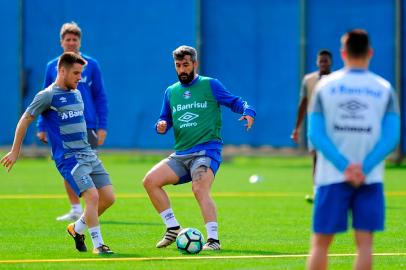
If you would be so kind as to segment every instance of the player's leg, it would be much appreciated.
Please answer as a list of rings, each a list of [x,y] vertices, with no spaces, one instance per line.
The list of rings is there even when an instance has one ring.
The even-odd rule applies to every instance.
[[[354,265],[354,269],[372,269],[372,253],[373,231],[382,231],[384,228],[385,205],[384,198],[383,183],[375,183],[377,184],[363,185],[356,190],[355,196],[353,196],[352,205],[353,227],[355,231],[354,235],[357,248],[357,257]]]
[[[181,229],[181,227],[177,220],[171,207],[169,198],[163,187],[167,185],[179,183],[179,177],[175,171],[183,171],[184,175],[186,172],[182,164],[178,164],[177,160],[169,159],[164,159],[153,167],[145,176],[143,180],[143,185],[154,207],[161,217],[166,227],[166,231],[163,237],[156,245],[157,248],[163,248],[173,243]]]
[[[192,173],[192,189],[195,197],[200,207],[203,218],[206,225],[207,235],[208,240],[207,241],[203,248],[205,250],[220,250],[220,243],[218,235],[217,211],[215,203],[210,194],[211,187],[214,180],[214,174],[211,168],[202,165],[195,169]]]
[[[316,190],[315,183],[315,175],[317,159],[317,153],[315,150],[311,150],[309,151],[312,157],[312,178],[313,190],[313,194],[308,194],[305,196],[305,200],[310,203],[313,203],[314,201],[315,194],[317,189]]]
[[[328,261],[328,250],[334,236],[333,234],[322,234],[314,233],[312,237],[310,255],[308,261],[308,269],[311,270],[323,270],[327,269]]]
[[[355,270],[368,270],[372,269],[372,249],[373,237],[373,233],[366,231],[355,230],[354,237],[355,235],[355,240],[357,248],[357,256],[355,260],[354,267]]]
[[[109,254],[113,253],[104,243],[101,232],[98,218],[99,214],[99,193],[91,176],[90,175],[97,167],[97,165],[101,166],[96,157],[97,156],[79,155],[75,158],[78,160],[76,165],[70,170],[71,179],[73,179],[74,184],[78,187],[79,191],[85,202],[85,209],[84,214],[77,222],[73,223],[68,226],[68,232],[73,236],[70,229],[73,227],[74,233],[82,234],[87,227],[93,243],[93,253],[98,254]],[[108,174],[103,169],[104,174]]]
[[[345,183],[337,183],[323,186],[319,186],[316,195],[313,210],[313,231],[310,255],[308,262],[308,269],[327,269],[328,258],[327,257],[329,247],[333,239],[334,234],[346,231],[348,226],[348,211],[350,208],[350,202],[355,191],[352,187]]]
[[[76,220],[82,215],[83,211],[82,207],[80,203],[80,199],[72,189],[68,182],[67,182],[65,178],[64,182],[65,190],[68,196],[69,201],[71,205],[71,210],[67,213],[63,215],[57,217],[56,220],[61,221],[74,221]]]

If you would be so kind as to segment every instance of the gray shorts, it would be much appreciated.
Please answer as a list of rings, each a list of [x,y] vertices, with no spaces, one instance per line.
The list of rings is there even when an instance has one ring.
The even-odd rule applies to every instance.
[[[98,189],[111,184],[109,175],[105,169],[100,161],[95,154],[90,155],[88,154],[77,154],[73,157],[69,158],[59,165],[58,169],[62,175],[70,185],[77,195],[79,196],[88,189],[95,187]]]
[[[166,164],[172,169],[179,178],[179,182],[176,184],[183,184],[192,181],[192,176],[196,169],[200,167],[200,166],[204,166],[211,169],[215,175],[220,165],[221,161],[221,152],[216,150],[205,150],[197,152],[183,155],[178,155],[175,153],[171,154],[166,160]]]

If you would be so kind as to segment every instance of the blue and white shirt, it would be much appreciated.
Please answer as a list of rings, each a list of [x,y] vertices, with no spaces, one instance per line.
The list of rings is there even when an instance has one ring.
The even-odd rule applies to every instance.
[[[310,119],[309,136],[318,151],[318,158],[316,166],[315,182],[316,186],[345,182],[344,171],[349,163],[355,163],[362,164],[366,179],[365,184],[378,183],[383,181],[384,157],[396,146],[399,136],[399,110],[396,95],[389,82],[377,75],[365,69],[341,69],[320,80],[315,89],[315,95],[310,110]]]
[[[77,153],[81,153],[90,155],[94,155],[94,152],[91,148],[87,140],[87,129],[84,114],[84,107],[82,98],[80,93],[77,89],[73,90],[65,90],[60,88],[54,83],[38,93],[26,110],[27,113],[35,117],[41,114],[42,120],[47,127],[48,137],[52,147],[52,152],[53,158],[57,164]]]

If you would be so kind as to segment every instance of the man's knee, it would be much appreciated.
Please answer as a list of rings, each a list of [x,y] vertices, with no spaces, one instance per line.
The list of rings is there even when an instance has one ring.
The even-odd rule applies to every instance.
[[[145,176],[143,180],[143,185],[146,190],[156,187],[157,185],[158,180],[154,173],[150,171]]]
[[[86,204],[90,205],[88,204],[94,205],[98,205],[99,197],[99,195],[96,188],[90,188],[82,193],[82,195],[86,203]]]

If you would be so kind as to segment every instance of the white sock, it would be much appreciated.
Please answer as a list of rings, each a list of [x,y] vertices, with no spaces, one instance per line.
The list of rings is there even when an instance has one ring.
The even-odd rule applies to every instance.
[[[177,220],[176,219],[172,209],[170,208],[169,208],[160,213],[161,217],[167,228],[175,227],[180,226]]]
[[[83,211],[81,204],[80,203],[78,204],[72,204],[71,207],[71,212],[80,213],[84,212]]]
[[[205,224],[207,232],[208,238],[208,239],[211,238],[217,240],[218,240],[218,223],[216,222],[209,222]]]
[[[81,234],[83,234],[87,227],[85,220],[84,214],[82,214],[80,218],[75,222],[75,226],[74,228],[76,233]]]
[[[92,241],[94,248],[97,248],[104,244],[104,241],[103,241],[100,229],[100,226],[96,226],[88,229],[90,235],[92,239]]]

